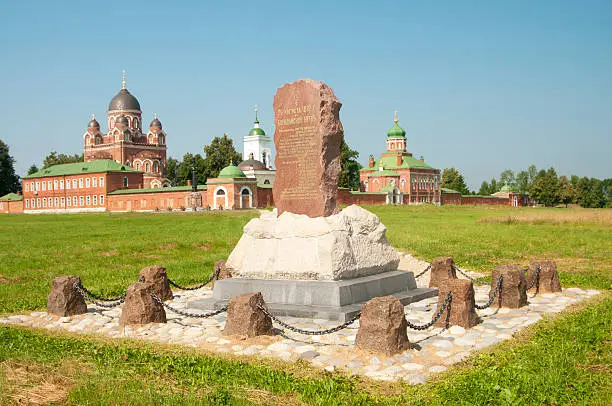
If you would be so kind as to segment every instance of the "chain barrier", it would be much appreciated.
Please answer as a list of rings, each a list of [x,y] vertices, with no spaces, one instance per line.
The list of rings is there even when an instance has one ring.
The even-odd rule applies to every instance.
[[[453,263],[453,266],[454,270],[458,272],[462,275],[467,278],[474,283],[481,285],[487,285],[488,283],[489,282],[485,282],[472,277],[462,270],[455,265]]]
[[[101,303],[97,301],[88,294],[86,290],[77,282],[78,283],[75,283],[73,287],[82,295],[85,300],[90,302],[99,307],[111,309],[120,305],[124,302],[125,298],[125,297],[120,298],[116,303],[111,304],[107,304]]]
[[[205,286],[218,277],[219,271],[219,269],[215,269],[213,273],[208,280],[207,280],[203,283],[195,287],[184,287],[177,284],[168,278],[168,280],[169,284],[176,288],[181,290],[192,291],[200,289]]]
[[[81,289],[91,298],[101,301],[106,302],[112,302],[117,301],[124,300],[126,296],[125,294],[120,296],[110,298],[106,298],[95,294],[90,291],[80,284],[79,287]]]
[[[497,284],[492,296],[490,298],[486,305],[479,305],[475,304],[475,308],[481,310],[483,310],[491,306],[498,294],[500,294],[502,284],[503,276],[499,276]]]
[[[429,265],[421,272],[417,275],[416,274],[415,279],[417,279],[423,275],[427,272],[431,270],[431,264]]]
[[[450,306],[452,299],[452,292],[449,292],[441,306],[430,322],[426,324],[422,325],[417,325],[407,321],[408,327],[415,330],[425,330],[433,326],[439,319],[446,309],[446,308]]]
[[[306,335],[324,335],[333,333],[341,330],[346,328],[360,318],[361,314],[359,313],[349,320],[344,323],[334,327],[328,329],[320,330],[307,330],[298,328],[290,325],[284,322],[269,312],[267,308],[261,304],[259,304],[258,307],[266,315],[283,327],[288,329],[294,332]]]
[[[536,284],[536,282],[539,288],[539,279],[541,268],[539,265],[536,269],[533,279],[528,287],[526,287],[526,289],[527,291],[533,288]],[[537,289],[536,292],[537,294]]]
[[[225,306],[215,311],[208,313],[191,313],[174,308],[167,304],[163,302],[160,298],[153,294],[151,294],[152,298],[157,302],[167,309],[174,313],[187,317],[196,318],[208,318],[219,314],[227,311],[228,307],[229,306]]]

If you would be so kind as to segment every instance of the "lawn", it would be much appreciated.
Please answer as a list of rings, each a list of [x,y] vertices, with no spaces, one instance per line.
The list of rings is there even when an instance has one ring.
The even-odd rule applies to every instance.
[[[604,294],[527,328],[516,337],[473,356],[424,386],[410,387],[401,383],[391,384],[315,370],[305,363],[289,364],[268,360],[212,356],[188,349],[122,340],[118,341],[30,329],[0,327],[0,404],[42,400],[74,404],[297,404],[444,404],[611,404],[610,382],[612,314],[612,245],[612,217],[607,210],[526,209],[453,207],[367,207],[378,215],[388,228],[388,240],[398,249],[429,261],[437,256],[452,255],[459,266],[487,273],[498,263],[526,264],[531,258],[557,259],[563,284],[606,290]],[[59,274],[77,274],[91,290],[107,295],[120,295],[142,267],[155,264],[167,266],[169,277],[181,284],[197,284],[211,274],[214,261],[226,257],[240,237],[242,226],[258,213],[254,212],[188,213],[37,216],[1,216],[0,221],[1,260],[0,279],[0,313],[21,312],[44,308],[50,281]]]

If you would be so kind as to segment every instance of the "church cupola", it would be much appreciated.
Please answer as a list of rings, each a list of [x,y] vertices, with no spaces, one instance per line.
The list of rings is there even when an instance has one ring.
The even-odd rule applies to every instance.
[[[270,137],[266,135],[265,131],[260,127],[260,123],[258,117],[258,107],[256,104],[254,109],[255,113],[255,120],[252,128],[246,136],[244,136],[244,144],[243,157],[249,157],[253,154],[253,159],[262,163],[265,168],[272,169],[274,158],[272,154],[272,141]]]
[[[387,151],[392,152],[406,152],[406,131],[400,127],[398,123],[397,110],[395,110],[394,125],[390,129],[387,134]]]
[[[150,130],[153,132],[155,132],[155,130],[160,130],[162,129],[162,125],[156,114],[155,114],[154,118],[150,125]]]
[[[93,114],[92,114],[90,122],[88,124],[88,130],[91,132],[95,132],[100,129],[100,125],[98,121],[95,119],[95,115]]]

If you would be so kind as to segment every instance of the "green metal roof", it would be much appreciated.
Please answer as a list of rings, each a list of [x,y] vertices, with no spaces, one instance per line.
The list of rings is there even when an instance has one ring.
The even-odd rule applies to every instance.
[[[255,125],[250,131],[248,135],[250,136],[259,135],[266,135],[264,130],[259,127],[259,122],[257,119],[254,123]]]
[[[389,192],[393,192],[393,191],[395,188],[395,186],[388,185],[381,188],[381,192],[385,192],[385,193]]]
[[[241,170],[236,166],[232,164],[230,164],[230,165],[222,169],[217,177],[218,178],[239,178],[246,177],[246,176],[242,170]]]
[[[440,188],[442,194],[443,193],[456,193],[460,194],[460,192],[452,189],[446,188]]]
[[[389,170],[385,170],[379,171],[381,170],[377,171],[376,171],[368,175],[368,177],[394,177],[399,176],[401,175],[397,172]]]
[[[176,186],[174,187],[156,188],[134,189],[124,189],[116,190],[107,194],[111,195],[137,194],[148,193],[176,192],[179,191],[191,191],[193,186]],[[207,185],[198,185],[197,188],[198,191],[207,190]]]
[[[271,184],[266,184],[258,183],[257,186],[259,188],[269,189],[273,188],[273,185]]]
[[[0,197],[0,201],[21,201],[23,200],[23,196],[14,193],[10,193]]]
[[[52,176],[74,175],[88,173],[111,172],[140,172],[130,167],[111,160],[96,160],[89,162],[82,162],[54,165],[24,177],[25,179],[32,178],[38,178]]]
[[[405,138],[406,132],[405,130],[398,125],[397,120],[388,132],[387,135],[388,138]]]
[[[386,157],[381,157],[379,160],[375,161],[374,168],[379,168],[382,161],[383,168],[386,170],[391,170],[412,168],[425,169],[436,169],[413,157],[409,156],[402,156],[402,164],[398,166],[397,163],[397,156],[388,156]],[[364,168],[359,171],[368,171],[374,169],[372,168]]]

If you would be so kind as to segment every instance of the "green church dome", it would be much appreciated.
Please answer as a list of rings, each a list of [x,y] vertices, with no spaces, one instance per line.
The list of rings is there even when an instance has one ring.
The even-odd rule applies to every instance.
[[[406,132],[405,130],[398,125],[398,120],[396,117],[394,120],[394,124],[388,132],[387,135],[388,138],[405,138]]]
[[[241,170],[236,166],[232,164],[229,165],[221,170],[218,176],[218,178],[241,178],[246,177],[246,176],[242,170]]]
[[[256,126],[250,130],[250,131],[248,135],[251,136],[260,135],[264,136],[266,135],[263,129],[259,128],[258,125],[260,123],[256,122]]]

